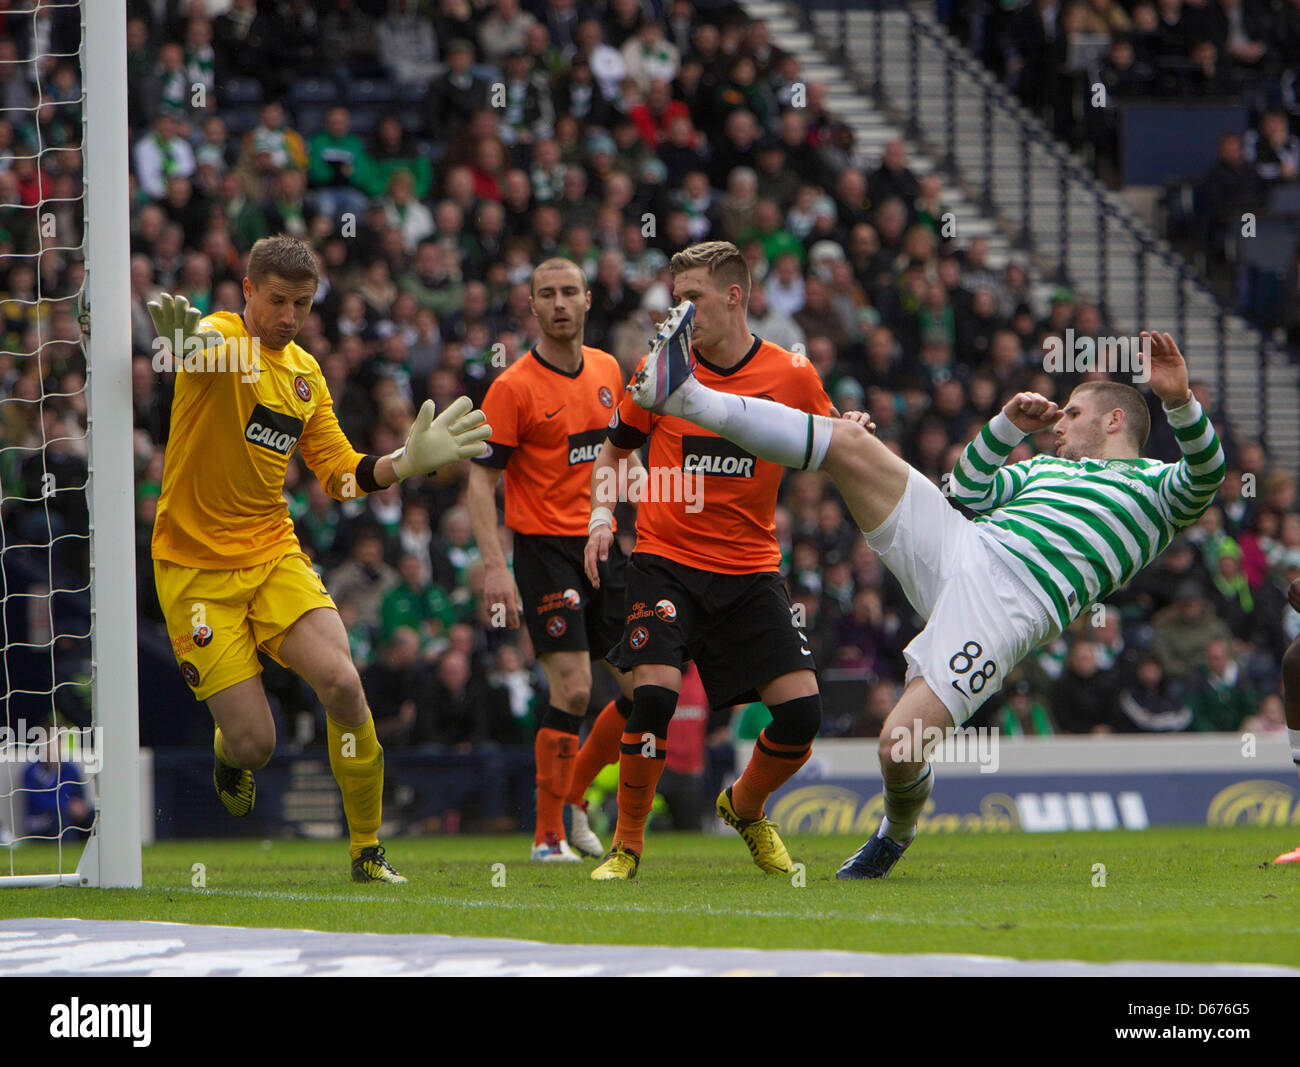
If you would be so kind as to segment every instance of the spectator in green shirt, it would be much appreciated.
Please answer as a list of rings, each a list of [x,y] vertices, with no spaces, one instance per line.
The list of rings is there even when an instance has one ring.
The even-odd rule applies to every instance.
[[[374,150],[370,153],[370,163],[358,184],[372,198],[381,198],[388,189],[392,174],[399,169],[409,171],[414,179],[414,197],[422,201],[429,197],[432,187],[432,167],[429,160],[419,156],[411,145],[399,119],[390,115],[380,120],[376,130]]]
[[[414,294],[422,307],[431,310],[441,319],[449,318],[463,307],[465,287],[457,261],[457,254],[432,239],[427,239],[418,246],[413,267],[402,276],[400,284],[403,290]]]
[[[1015,684],[1007,701],[997,713],[995,724],[1002,734],[1010,736],[1025,735],[1044,736],[1054,733],[1050,718],[1043,704],[1035,695],[1029,682],[1022,680]]]
[[[450,600],[441,589],[423,581],[421,559],[413,553],[403,553],[399,561],[398,571],[402,581],[383,597],[380,607],[381,643],[387,643],[399,627],[407,626],[419,634],[423,648],[444,634],[456,620],[456,613]]]
[[[1215,638],[1205,645],[1203,659],[1195,671],[1200,683],[1187,694],[1187,702],[1192,712],[1191,730],[1203,732],[1230,732],[1238,730],[1243,720],[1256,711],[1257,696],[1249,680],[1234,658],[1228,640]]]
[[[782,254],[794,254],[802,268],[805,258],[805,252],[799,240],[785,229],[779,206],[772,200],[765,198],[759,200],[755,210],[755,229],[741,235],[740,244],[745,244],[757,239],[763,248],[766,260],[773,265]]]
[[[365,211],[368,201],[366,192],[370,160],[364,141],[351,132],[349,111],[346,107],[338,106],[329,109],[326,115],[325,128],[312,136],[308,143],[308,177],[322,213],[336,221],[342,212],[352,212],[359,216]]]

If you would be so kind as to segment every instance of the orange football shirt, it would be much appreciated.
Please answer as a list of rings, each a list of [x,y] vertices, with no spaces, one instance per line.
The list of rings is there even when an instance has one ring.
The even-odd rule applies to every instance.
[[[505,472],[505,525],[520,534],[587,537],[590,511],[592,465],[602,446],[623,385],[622,372],[612,354],[583,345],[581,366],[571,374],[545,362],[534,347],[493,380],[481,405],[493,432],[489,441],[490,453],[473,461]]]
[[[152,558],[200,569],[238,569],[264,563],[300,549],[283,493],[286,467],[296,448],[331,497],[341,500],[363,496],[354,474],[364,454],[354,451],[339,426],[325,380],[316,359],[293,342],[278,352],[261,346],[253,359],[252,341],[240,315],[216,312],[204,319],[200,327],[218,329],[228,341],[208,356],[208,365],[187,370],[178,358],[164,473],[152,540]]]
[[[647,489],[638,505],[636,551],[661,556],[700,570],[731,574],[779,571],[781,555],[775,535],[774,512],[784,468],[753,456],[736,444],[677,416],[652,414],[638,406],[626,392],[618,408],[618,426],[611,426],[608,437],[620,448],[637,448],[649,437]],[[695,376],[702,384],[721,392],[769,399],[812,414],[831,415],[831,402],[816,371],[807,359],[758,338],[741,362],[726,370],[711,365],[696,353]]]

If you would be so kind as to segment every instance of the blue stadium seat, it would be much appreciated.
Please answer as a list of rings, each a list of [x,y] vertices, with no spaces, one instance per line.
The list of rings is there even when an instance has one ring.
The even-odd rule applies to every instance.
[[[260,105],[263,98],[261,85],[256,79],[247,77],[232,77],[217,86],[216,95],[220,106],[232,107],[240,105]]]
[[[391,108],[397,100],[397,92],[393,84],[386,80],[362,78],[351,81],[348,86],[347,101],[350,107],[377,106]]]
[[[421,140],[415,143],[415,151],[418,156],[429,160],[432,167],[436,168],[446,153],[446,142]]]
[[[354,134],[364,138],[371,137],[375,132],[379,122],[385,115],[390,113],[392,108],[388,105],[376,106],[356,106],[351,109],[351,129]]]
[[[218,113],[226,124],[230,137],[237,139],[242,138],[245,133],[257,126],[259,119],[258,108],[254,105],[248,105],[221,109]]]
[[[1273,217],[1284,218],[1300,218],[1300,185],[1289,183],[1277,182],[1270,187],[1268,206],[1268,214]]]
[[[422,106],[427,96],[427,88],[413,83],[408,83],[399,87],[397,99],[398,104],[404,107]]]
[[[330,105],[315,103],[302,103],[295,106],[295,128],[306,138],[324,128],[324,121],[325,115]]]
[[[340,99],[339,87],[334,80],[322,78],[304,78],[296,80],[290,85],[288,95],[289,102],[294,105],[307,104],[328,105],[338,103]]]
[[[409,134],[418,134],[424,129],[426,118],[422,106],[410,105],[401,105],[395,113],[404,131]]]

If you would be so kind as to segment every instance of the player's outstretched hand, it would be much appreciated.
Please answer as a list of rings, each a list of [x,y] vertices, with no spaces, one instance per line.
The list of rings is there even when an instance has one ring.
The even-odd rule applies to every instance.
[[[428,474],[448,464],[486,454],[488,447],[485,443],[493,432],[482,411],[474,409],[468,397],[462,396],[453,401],[443,413],[435,417],[436,408],[432,400],[426,400],[415,418],[405,445],[393,458],[394,471],[403,479],[417,473]]]
[[[602,524],[591,530],[587,544],[584,550],[584,568],[586,575],[594,588],[600,589],[599,564],[607,561],[613,540],[612,527],[608,524]]]
[[[1052,426],[1062,417],[1063,413],[1056,403],[1039,394],[1030,392],[1021,392],[1012,397],[1004,407],[1003,413],[1022,433],[1031,434]]]
[[[1149,386],[1167,408],[1181,407],[1190,397],[1189,378],[1185,361],[1170,334],[1144,330],[1140,332],[1140,338],[1150,338]]]
[[[168,342],[174,356],[178,358],[184,358],[190,345],[190,339],[196,337],[201,340],[201,349],[205,350],[223,342],[224,336],[217,330],[200,330],[199,325],[202,317],[198,308],[192,307],[184,296],[161,293],[158,300],[148,302],[147,307],[159,337]]]

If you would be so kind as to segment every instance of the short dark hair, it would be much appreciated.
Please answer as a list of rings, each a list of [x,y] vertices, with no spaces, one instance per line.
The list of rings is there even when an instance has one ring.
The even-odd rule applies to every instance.
[[[1120,408],[1124,412],[1125,425],[1129,435],[1139,450],[1145,446],[1150,432],[1150,415],[1144,396],[1133,386],[1121,382],[1109,381],[1089,381],[1076,386],[1075,393],[1096,393],[1105,411]]]
[[[292,285],[309,281],[319,284],[319,270],[312,250],[303,242],[287,233],[259,239],[253,244],[248,257],[246,273],[255,286],[259,286],[273,273]]]

